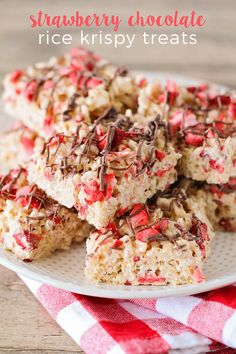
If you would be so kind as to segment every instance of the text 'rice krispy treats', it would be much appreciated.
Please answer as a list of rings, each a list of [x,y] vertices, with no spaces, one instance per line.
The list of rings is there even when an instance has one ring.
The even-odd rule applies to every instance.
[[[91,125],[80,123],[76,134],[69,135],[59,134],[52,137],[44,144],[43,148],[36,149],[32,162],[29,166],[29,179],[31,183],[35,183],[49,195],[63,205],[70,207],[74,206],[78,210],[78,214],[81,219],[85,219],[91,224],[98,228],[106,226],[120,208],[129,208],[135,203],[144,202],[158,190],[164,190],[176,180],[177,174],[175,168],[179,156],[168,139],[167,129],[164,123],[160,121],[159,117],[149,121],[145,126],[139,126],[129,117],[115,113],[114,108],[110,108]]]
[[[127,70],[108,63],[88,50],[83,48],[79,49],[75,49],[61,57],[57,58],[53,57],[46,63],[38,63],[24,71],[19,70],[7,75],[4,80],[4,91],[3,100],[6,112],[21,120],[24,124],[44,138],[48,138],[55,133],[75,133],[78,124],[82,121],[90,123],[99,116],[112,104],[118,112],[124,113],[127,108],[136,110],[137,102],[137,91],[138,87],[132,77],[128,74]]]
[[[87,241],[87,253],[85,274],[88,279],[97,282],[104,282],[119,285],[177,285],[203,282],[204,278],[202,271],[202,264],[209,252],[209,243],[214,235],[205,211],[205,200],[197,193],[188,198],[183,190],[175,188],[155,196],[146,204],[135,204],[131,210],[127,211],[120,210],[116,219],[105,228],[92,232]]]
[[[31,158],[36,141],[39,138],[36,133],[32,131],[25,126],[21,122],[16,122],[10,130],[3,133],[0,137],[0,169],[1,173],[7,173],[9,170],[14,168],[19,165],[24,166],[29,160]]]
[[[72,241],[81,241],[88,236],[91,228],[86,222],[80,221],[74,212],[66,208],[61,206],[46,196],[44,192],[35,185],[29,184],[26,178],[28,172],[20,166],[19,168],[12,170],[6,175],[0,178],[0,244],[4,249],[12,251],[17,258],[28,261],[48,256],[57,249],[68,249]]]

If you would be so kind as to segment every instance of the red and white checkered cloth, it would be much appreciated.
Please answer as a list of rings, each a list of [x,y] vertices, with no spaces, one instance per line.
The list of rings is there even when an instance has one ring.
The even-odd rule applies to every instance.
[[[49,313],[57,322],[81,347],[87,354],[137,354],[174,353],[192,354],[210,352],[225,354],[236,352],[236,336],[236,284],[217,290],[194,296],[189,296],[170,298],[131,300],[115,300],[83,296],[42,284],[24,277],[21,278]]]

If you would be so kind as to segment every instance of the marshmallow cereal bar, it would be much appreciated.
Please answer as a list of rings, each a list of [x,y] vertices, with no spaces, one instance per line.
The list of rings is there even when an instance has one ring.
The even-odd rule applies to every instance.
[[[25,165],[29,160],[33,152],[34,147],[37,139],[39,139],[35,133],[19,122],[16,122],[12,128],[8,131],[4,133],[0,136],[0,169],[1,173],[7,173],[11,169],[15,168],[15,166],[21,165]]]
[[[57,58],[53,57],[46,63],[38,63],[24,71],[20,70],[15,71],[7,75],[4,80],[4,91],[3,100],[6,112],[20,120],[29,128],[34,131],[42,137],[47,138],[56,133],[75,133],[78,123],[83,122],[91,123],[107,109],[111,105],[115,107],[118,112],[124,113],[127,108],[135,111],[137,104],[137,86],[134,80],[128,73],[126,69],[118,67],[103,60],[87,49],[82,48],[75,49],[61,57]]]
[[[183,190],[175,188],[158,194],[145,204],[137,203],[129,211],[119,211],[116,219],[104,228],[94,231],[87,240],[87,254],[85,274],[88,279],[97,282],[104,282],[119,285],[178,285],[188,283],[198,283],[203,281],[202,265],[209,252],[209,244],[214,235],[205,211],[205,200],[197,193],[188,198]]]
[[[78,211],[79,218],[86,220],[97,228],[105,227],[115,215],[120,208],[129,208],[135,203],[144,202],[159,190],[166,190],[177,178],[175,167],[180,156],[174,149],[168,138],[166,125],[157,117],[147,122],[146,126],[139,126],[128,117],[119,114],[111,107],[91,125],[81,123],[78,127],[76,134],[69,135],[58,134],[50,138],[43,146],[36,149],[33,159],[29,166],[29,181],[36,184],[49,195],[63,205],[70,208],[74,206]]]
[[[45,195],[45,193],[36,186],[28,183],[26,178],[27,174],[25,169],[20,167],[11,171],[0,179],[0,242],[2,247],[13,252],[17,258],[28,261],[48,256],[57,249],[68,249],[72,241],[81,241],[88,236],[91,228],[87,223],[79,220],[75,212],[61,206]]]

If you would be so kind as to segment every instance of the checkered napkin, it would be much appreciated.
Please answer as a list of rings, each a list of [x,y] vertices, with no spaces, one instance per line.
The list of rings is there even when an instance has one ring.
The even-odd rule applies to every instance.
[[[189,296],[173,298],[148,299],[136,300],[115,300],[83,296],[59,289],[22,277],[25,283],[49,313],[57,322],[81,347],[87,354],[135,354],[176,353],[191,354],[211,352],[223,354],[236,353],[236,337],[236,284],[196,296]]]

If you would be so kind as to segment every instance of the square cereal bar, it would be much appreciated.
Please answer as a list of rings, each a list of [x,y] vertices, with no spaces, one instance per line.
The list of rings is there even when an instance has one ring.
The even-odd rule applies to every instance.
[[[85,219],[97,228],[106,226],[120,209],[129,208],[135,203],[144,202],[159,190],[164,190],[175,181],[177,176],[175,168],[180,155],[176,153],[168,138],[166,126],[158,117],[147,122],[145,126],[138,126],[131,118],[116,113],[114,109],[110,108],[91,125],[82,123],[78,126],[77,133],[71,135],[59,134],[52,137],[41,147],[37,148],[29,167],[29,181],[36,184],[54,199],[63,205],[77,208],[80,219]]]
[[[127,108],[135,110],[137,105],[137,86],[134,80],[124,68],[120,68],[105,61],[88,50],[83,48],[70,50],[72,51],[59,58],[52,57],[47,63],[39,63],[29,67],[25,70],[17,70],[5,76],[4,83],[4,91],[3,100],[6,112],[20,120],[28,127],[44,138],[47,138],[56,133],[75,133],[78,124],[82,121],[90,123],[99,116],[111,105],[115,107],[117,111],[123,113]]]
[[[29,184],[26,178],[26,170],[22,168],[18,168],[10,171],[7,175],[1,177],[0,182],[0,244],[4,249],[12,251],[17,258],[29,261],[48,256],[57,249],[68,249],[72,241],[81,241],[88,236],[91,228],[87,223],[79,220],[75,212],[59,205],[51,199],[46,196],[44,192],[35,185]]]
[[[145,204],[136,204],[128,211],[119,214],[116,219],[106,227],[92,232],[87,241],[87,254],[85,274],[88,279],[97,282],[102,282],[120,285],[178,285],[203,282],[204,278],[202,271],[202,265],[209,252],[209,244],[214,234],[205,211],[205,199],[198,193],[188,198],[183,190],[175,188],[158,194]]]

